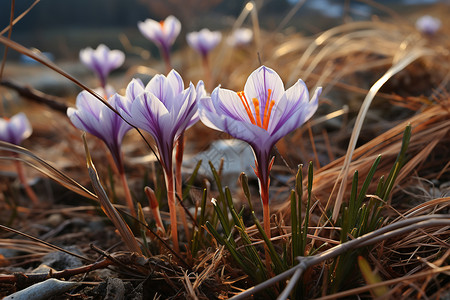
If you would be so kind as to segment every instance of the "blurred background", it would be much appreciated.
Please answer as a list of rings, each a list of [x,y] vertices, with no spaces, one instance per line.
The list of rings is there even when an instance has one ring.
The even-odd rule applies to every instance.
[[[95,0],[61,1],[57,0],[41,0],[14,28],[11,39],[28,47],[33,47],[52,54],[56,60],[78,59],[79,49],[89,46],[95,47],[102,42],[111,48],[124,50],[129,46],[141,47],[154,56],[158,54],[157,48],[145,39],[137,29],[137,22],[149,18],[160,20],[171,14],[177,17],[182,23],[182,32],[175,45],[175,49],[182,47],[186,44],[184,33],[206,27],[212,30],[229,30],[248,1],[241,0]],[[397,14],[409,17],[412,25],[417,17],[429,11],[431,6],[450,5],[450,0],[380,0],[376,1],[326,0],[256,0],[256,5],[259,9],[259,22],[262,30],[275,31],[280,23],[299,1],[304,3],[285,26],[283,30],[294,30],[305,35],[316,34],[339,24],[353,20],[367,20],[375,17],[385,18]],[[0,27],[4,28],[9,24],[11,1],[3,0],[0,4]],[[15,16],[19,15],[33,4],[34,0],[15,1]],[[8,55],[9,59],[19,59],[20,54],[12,52]],[[127,57],[134,54],[127,52]]]

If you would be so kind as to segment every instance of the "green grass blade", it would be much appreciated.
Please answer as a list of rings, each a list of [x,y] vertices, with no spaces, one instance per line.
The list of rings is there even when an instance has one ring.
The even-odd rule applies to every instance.
[[[254,212],[252,212],[253,219],[258,229],[258,230],[262,236],[264,241],[267,246],[269,254],[275,267],[274,270],[276,274],[279,274],[287,269],[287,266],[283,264],[281,259],[270,240],[267,236],[264,230]]]
[[[227,204],[225,201],[225,196],[224,194],[222,185],[219,174],[218,173],[211,161],[209,161],[210,168],[212,172],[214,179],[216,183],[217,188],[219,192],[219,200],[222,202],[223,206],[223,210],[224,216],[227,216],[228,214],[227,208]],[[224,220],[227,227],[229,227],[229,222],[228,218],[225,218]]]

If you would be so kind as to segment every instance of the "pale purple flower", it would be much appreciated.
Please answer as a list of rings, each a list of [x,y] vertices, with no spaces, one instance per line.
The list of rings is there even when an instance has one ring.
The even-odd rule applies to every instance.
[[[206,56],[210,51],[216,47],[221,40],[222,34],[218,31],[211,31],[205,28],[197,32],[191,32],[186,35],[187,41],[189,46],[200,53],[202,56]]]
[[[244,91],[236,92],[218,87],[212,92],[211,97],[202,98],[199,103],[199,113],[201,121],[209,127],[229,133],[233,137],[246,141],[252,146],[256,155],[268,159],[270,151],[277,141],[295,129],[299,127],[313,115],[317,108],[321,88],[317,88],[310,102],[308,91],[303,81],[299,79],[295,85],[285,91],[282,80],[275,71],[263,65],[252,73],[245,84]]]
[[[197,83],[196,88],[196,103],[198,103],[199,102],[201,98],[206,97],[208,96],[205,87],[204,82],[201,80]],[[187,128],[188,128],[195,124],[199,119],[199,116],[198,111],[197,109],[194,115],[189,123]]]
[[[111,71],[118,68],[123,64],[125,59],[125,55],[122,51],[118,50],[110,50],[106,45],[100,44],[95,50],[89,47],[81,50],[79,55],[81,62],[95,72],[98,77],[99,77],[102,87],[106,87],[106,79]]]
[[[119,170],[122,172],[123,168],[120,148],[124,136],[132,127],[128,124],[117,114],[87,91],[83,91],[77,96],[76,103],[76,108],[68,107],[67,114],[74,126],[91,134],[104,141],[111,153]],[[128,99],[117,94],[113,94],[108,100],[108,102],[116,111],[120,105],[127,101]]]
[[[251,29],[247,28],[237,28],[239,29],[234,30],[230,36],[228,37],[227,42],[232,46],[236,47],[248,45],[252,40],[253,38],[253,32]]]
[[[29,123],[28,119],[24,113],[19,113],[8,119],[0,118],[0,140],[16,145],[20,145],[22,141],[30,136],[32,132],[32,128],[30,123]]]
[[[121,115],[131,124],[148,132],[154,139],[157,145],[161,161],[167,172],[172,172],[172,154],[175,142],[184,131],[195,122],[197,109],[196,98],[196,89],[192,83],[185,90],[182,78],[176,71],[172,70],[167,76],[159,75],[154,76],[146,86],[139,79],[133,79],[126,88],[126,98],[129,100],[123,104],[120,108]]]
[[[197,110],[196,93],[196,89],[192,83],[185,90],[182,78],[176,71],[172,70],[167,76],[161,75],[154,76],[146,86],[139,80],[133,79],[129,84],[126,91],[126,96],[129,100],[120,109],[122,116],[131,124],[148,132],[155,140],[158,150],[165,177],[171,225],[172,237],[175,251],[179,251],[178,241],[175,193],[175,184],[173,166],[173,152],[175,143],[184,131],[195,122]],[[201,85],[197,87],[201,90]]]
[[[159,22],[151,19],[147,19],[143,22],[138,22],[138,27],[142,35],[153,42],[162,49],[164,53],[168,54],[170,48],[179,34],[181,30],[181,23],[176,17],[172,16],[168,16],[164,21]]]
[[[292,87],[285,91],[283,83],[278,74],[272,69],[262,66],[253,72],[248,78],[243,91],[236,92],[218,87],[212,92],[211,97],[202,98],[199,102],[199,116],[202,122],[208,127],[225,132],[238,139],[244,140],[250,144],[254,152],[256,165],[255,172],[259,180],[261,199],[263,204],[264,222],[266,234],[270,235],[269,222],[269,174],[272,162],[270,158],[270,153],[274,145],[283,137],[306,122],[314,113],[318,106],[318,97],[321,92],[321,88],[317,88],[311,100],[306,86],[300,78]]]
[[[416,24],[415,24],[417,29],[421,32],[428,35],[432,35],[434,34],[440,29],[441,25],[441,21],[437,18],[435,18],[429,15],[425,15],[416,20]]]

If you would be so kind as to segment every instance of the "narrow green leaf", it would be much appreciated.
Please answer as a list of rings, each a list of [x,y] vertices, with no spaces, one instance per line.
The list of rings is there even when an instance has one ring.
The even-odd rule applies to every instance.
[[[300,253],[300,249],[298,248],[299,244],[298,219],[297,221],[298,216],[297,211],[297,201],[296,197],[295,192],[294,190],[291,190],[290,205],[291,203],[291,259],[293,264],[296,264],[296,260],[295,258],[301,255]]]
[[[302,240],[303,248],[301,250],[304,254],[306,245],[308,229],[309,229],[309,218],[311,201],[312,195],[313,175],[313,163],[311,162],[309,163],[308,172],[308,183],[307,190],[308,194],[306,210],[305,211],[305,217],[303,233],[303,242]]]
[[[275,249],[271,241],[270,240],[267,236],[264,230],[254,212],[252,212],[253,219],[258,229],[258,230],[262,236],[264,241],[267,246],[269,254],[275,267],[275,273],[279,274],[287,269],[287,266],[283,264],[281,259]]]
[[[405,162],[406,152],[408,148],[411,136],[411,126],[412,125],[408,124],[405,129],[403,136],[401,149],[391,170],[389,175],[383,188],[381,197],[383,201],[387,201],[387,199],[395,183],[395,181],[399,173]]]
[[[358,171],[356,170],[353,177],[352,186],[350,197],[348,205],[348,213],[347,218],[343,219],[343,223],[347,222],[347,229],[346,233],[354,227],[356,218],[357,210],[357,205],[356,201],[358,184]]]
[[[209,161],[209,165],[211,170],[213,174],[214,179],[216,183],[217,188],[219,192],[219,199],[223,204],[223,210],[224,216],[227,216],[228,215],[227,207],[227,203],[225,201],[225,197],[222,186],[220,177],[217,171],[211,161]],[[228,217],[226,217],[224,220],[226,225],[229,227]]]
[[[229,236],[231,232],[231,228],[229,226],[226,218],[221,208],[218,204],[217,202],[218,200],[213,198],[211,201],[218,217],[219,221],[220,222],[226,236]]]
[[[240,181],[244,194],[246,197],[249,204],[250,210],[253,211],[253,207],[251,201],[251,195],[248,182],[248,178],[246,174],[243,171],[240,175]]]
[[[301,163],[298,167],[298,170],[296,176],[296,183],[295,185],[297,197],[296,202],[296,208],[298,209],[297,218],[297,228],[296,230],[298,235],[296,249],[297,247],[297,256],[303,256],[304,254],[304,249],[307,241],[302,238],[302,210],[303,188],[303,171],[302,173],[303,166]]]
[[[368,174],[361,188],[358,198],[356,202],[356,207],[360,207],[363,199],[364,199],[370,184],[370,183],[372,180],[378,166],[381,160],[381,155],[379,155],[374,162],[368,173]]]
[[[196,165],[196,166],[193,171],[186,184],[186,187],[184,188],[182,196],[183,196],[183,199],[186,199],[188,196],[190,190],[193,185],[196,178],[197,178],[198,172],[202,162],[202,160],[199,160]]]

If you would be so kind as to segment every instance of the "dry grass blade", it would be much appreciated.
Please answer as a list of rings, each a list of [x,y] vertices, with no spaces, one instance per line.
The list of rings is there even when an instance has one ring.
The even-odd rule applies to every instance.
[[[55,71],[70,80],[83,89],[89,92],[110,109],[116,113],[116,114],[120,115],[106,100],[91,89],[72,76],[50,61],[45,57],[5,37],[0,35],[0,43],[12,49],[37,61],[47,67]]]
[[[341,181],[334,205],[332,219],[335,223],[338,218],[346,187],[349,169],[358,138],[361,131],[362,125],[371,103],[379,89],[395,74],[402,70],[412,62],[422,56],[428,53],[424,50],[419,48],[412,51],[402,59],[392,66],[370,89],[362,104],[354,126],[343,165],[343,168],[336,181],[335,186]],[[326,205],[328,206],[332,198],[332,192]]]
[[[450,197],[445,197],[443,198],[439,198],[431,200],[430,200],[415,207],[411,209],[404,213],[405,218],[406,217],[411,217],[418,214],[423,213],[424,210],[436,210],[436,209],[439,205],[444,204],[450,205]],[[401,218],[399,216],[399,218],[397,220]]]
[[[121,216],[111,203],[107,195],[102,186],[89,152],[85,136],[85,133],[83,133],[83,140],[85,148],[86,153],[87,165],[89,173],[90,178],[95,192],[96,193],[102,209],[107,216],[115,226],[120,234],[125,244],[131,252],[135,252],[141,255],[143,254],[130,228],[125,222]]]
[[[40,0],[35,0],[26,10],[12,21],[12,24],[11,24],[6,27],[1,31],[0,30],[0,35],[2,35],[8,31],[11,27],[11,25],[14,25],[21,20],[24,16],[30,12],[32,8],[40,2]]]
[[[379,287],[391,285],[395,284],[400,283],[410,282],[414,280],[439,274],[450,271],[450,266],[444,266],[446,267],[437,268],[418,273],[413,275],[405,276],[398,278],[368,285],[350,290],[341,292],[331,295],[319,298],[315,298],[318,300],[322,300],[335,299],[343,297],[353,296],[370,290]]]
[[[450,226],[450,221],[447,215],[428,215],[426,216],[415,217],[408,219],[402,220],[398,222],[390,224],[350,241],[343,243],[314,256],[298,257],[299,263],[290,269],[255,286],[236,296],[232,297],[233,300],[246,299],[247,297],[267,288],[272,285],[293,275],[299,268],[303,271],[299,274],[297,273],[296,277],[300,276],[309,268],[320,263],[337,257],[351,250],[375,244],[395,237],[402,236],[409,232],[425,228],[434,227],[446,227]]]
[[[80,195],[89,199],[97,200],[97,196],[88,190],[80,184],[51,165],[42,159],[25,148],[15,145],[6,142],[0,141],[0,150],[4,150],[23,155],[31,159],[32,159],[33,163],[25,159],[18,159],[29,166],[34,168],[43,174],[59,183],[59,184]],[[18,160],[14,157],[0,157],[0,159],[9,160]]]
[[[353,153],[353,160],[350,162],[348,174],[358,171],[361,177],[365,177],[373,162],[379,154],[383,157],[378,169],[376,177],[387,173],[391,167],[401,146],[402,136],[405,126],[409,123],[413,126],[411,139],[408,152],[411,158],[398,177],[398,183],[409,176],[412,170],[417,171],[416,167],[423,163],[427,157],[425,154],[432,150],[430,145],[435,145],[435,141],[439,141],[443,142],[448,135],[450,128],[450,124],[449,113],[444,102],[443,106],[437,105],[425,110],[401,123],[389,130],[379,135],[367,143],[356,149]],[[336,178],[342,171],[345,157],[341,157],[328,164],[315,172],[314,176],[313,191],[318,199],[327,199],[331,192]],[[283,209],[285,216],[289,215],[288,210],[289,205],[284,205]],[[346,192],[349,188],[347,185]]]
[[[51,252],[55,250],[53,248],[41,243],[42,242],[24,240],[20,239],[0,239],[0,248],[5,249],[12,249],[21,251],[23,253],[36,254],[34,255],[39,254],[44,255]]]
[[[33,241],[44,245],[55,250],[60,251],[79,258],[88,261],[92,261],[92,260],[77,254],[69,251],[57,246],[47,242],[40,239],[24,233],[18,230],[2,225],[0,225],[0,229],[2,229],[6,231],[15,233],[20,235],[26,238],[33,240]]]

